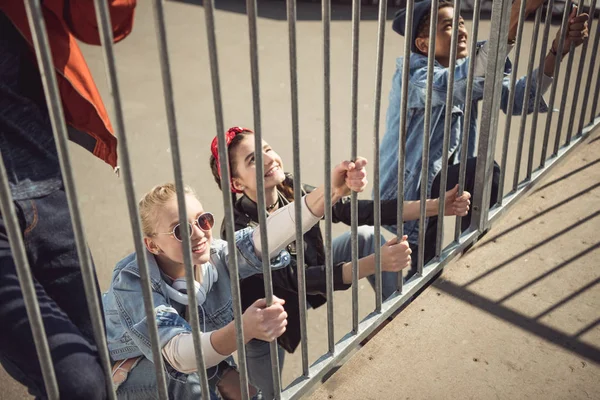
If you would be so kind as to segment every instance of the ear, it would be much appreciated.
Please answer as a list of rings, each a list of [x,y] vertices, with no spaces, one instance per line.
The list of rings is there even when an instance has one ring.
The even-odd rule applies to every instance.
[[[146,237],[144,237],[144,243],[148,251],[156,255],[158,255],[160,252],[160,248],[155,242],[152,238]]]
[[[429,38],[421,37],[417,37],[415,40],[415,47],[422,53],[426,55],[428,54],[428,50]]]
[[[239,192],[243,192],[245,190],[245,186],[242,184],[238,178],[232,178],[231,183],[232,181],[232,185],[235,189],[241,191]]]

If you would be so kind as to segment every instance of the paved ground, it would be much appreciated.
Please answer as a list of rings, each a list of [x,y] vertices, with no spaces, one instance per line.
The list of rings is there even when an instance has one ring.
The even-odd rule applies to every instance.
[[[205,209],[213,211],[219,221],[222,215],[221,197],[208,169],[209,145],[215,133],[215,128],[203,9],[195,0],[165,2],[178,127],[186,182],[198,190]],[[151,2],[139,2],[134,30],[130,37],[116,46],[119,76],[138,196],[156,184],[172,180],[172,164],[168,138]],[[73,144],[71,148],[87,239],[94,257],[101,287],[106,290],[112,269],[117,261],[132,251],[129,222],[122,180],[116,177],[109,168]],[[261,1],[259,7],[259,48],[263,134],[291,168],[294,150],[291,144],[291,131],[287,29],[284,3],[279,1]],[[319,4],[301,3],[298,7],[298,55],[302,174],[306,183],[322,183],[323,103],[322,35]],[[216,20],[226,125],[253,126],[248,46],[247,22],[241,1],[219,0]],[[333,8],[332,39],[332,159],[341,161],[349,156],[351,45],[350,6],[338,5]],[[373,93],[377,27],[375,7],[365,6],[360,28],[359,99],[359,154],[373,157]],[[309,311],[309,356],[312,363],[326,350],[326,321],[324,309]],[[383,75],[383,111],[387,106],[387,96],[397,57],[403,47],[402,39],[392,32],[388,22]],[[109,110],[111,103],[106,83],[102,55],[99,48],[84,46],[83,50]],[[340,338],[351,328],[350,291],[336,294],[336,338]],[[25,392],[0,369],[0,400],[26,398]],[[360,283],[360,316],[364,316],[373,309],[373,294],[368,284]],[[300,354],[287,357],[283,377],[284,383],[288,383],[300,372]],[[514,159],[519,120],[516,116],[512,121],[509,160]],[[501,117],[497,153],[499,160],[505,120]],[[481,23],[481,40],[489,35],[489,20]],[[537,134],[539,144],[545,117],[540,117]],[[524,42],[522,54],[529,54],[530,39]],[[522,76],[526,71],[526,62],[522,61],[518,70]],[[513,160],[506,169],[512,183]],[[346,230],[343,225],[333,228],[336,235]],[[528,23],[524,30],[529,34],[533,27]],[[385,111],[379,118],[383,125]],[[551,35],[557,30],[553,25]]]
[[[439,279],[358,352],[309,398],[313,400],[342,399],[597,399],[600,392],[600,240],[597,234],[600,223],[600,159],[600,135],[598,131],[537,186],[535,190],[500,221],[483,240],[461,259],[447,267]]]

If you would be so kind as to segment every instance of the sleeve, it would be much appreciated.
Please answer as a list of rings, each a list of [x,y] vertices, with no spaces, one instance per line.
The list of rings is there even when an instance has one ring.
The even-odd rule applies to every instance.
[[[512,111],[512,116],[519,116],[523,113],[526,88],[527,76],[523,76],[517,80],[515,87],[515,98]],[[510,82],[509,75],[513,69],[508,59],[505,71],[506,76],[503,78],[502,87],[501,108],[504,113],[508,113],[508,103],[510,91]],[[532,72],[529,99],[526,111],[528,114],[534,112],[535,108],[535,101],[537,85],[539,74],[539,69],[537,69]],[[542,94],[550,87],[554,79],[542,73]],[[542,112],[548,112],[548,106],[542,95],[540,98],[539,111]]]
[[[119,312],[120,319],[127,332],[146,358],[153,360],[152,350],[150,340],[149,328],[144,307],[139,307],[139,299],[142,290],[139,277],[127,271],[122,271],[113,282],[113,291],[115,299]],[[183,333],[191,332],[191,328],[187,322],[178,314],[176,310],[169,305],[164,297],[159,293],[153,290],[152,294],[155,307],[154,313],[158,330],[159,344],[161,349],[174,337]]]
[[[73,35],[78,39],[88,44],[99,45],[101,44],[94,4],[93,0],[46,0],[43,5],[50,9],[57,15],[63,18]],[[109,0],[109,9],[111,20],[114,41],[118,42],[130,34],[133,26],[134,12],[136,4],[136,0]]]
[[[174,369],[185,374],[189,374],[197,371],[193,339],[191,333],[183,333],[174,337],[163,347],[162,352],[163,356]],[[210,332],[201,332],[200,337],[205,365],[207,369],[216,365],[230,355],[223,355],[217,352],[212,345],[211,341],[212,331]]]
[[[347,225],[351,225],[351,206],[350,197],[345,197],[333,206],[332,211],[332,222],[336,223],[341,222]],[[397,223],[397,199],[392,199],[388,200],[382,200],[380,209],[381,223],[383,225],[393,225]],[[374,226],[374,202],[371,200],[358,200],[358,225],[365,225]]]

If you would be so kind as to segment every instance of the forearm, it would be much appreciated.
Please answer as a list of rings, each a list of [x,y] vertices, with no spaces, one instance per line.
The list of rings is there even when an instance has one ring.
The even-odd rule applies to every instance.
[[[375,273],[375,258],[374,254],[358,259],[358,268],[359,266],[358,275],[358,279],[361,279],[367,276],[371,275]],[[344,284],[352,284],[352,262],[348,262],[343,265],[343,270],[342,275]]]
[[[306,201],[306,205],[313,215],[320,217],[324,216],[325,210],[325,189],[323,185],[322,185],[310,193],[305,196]],[[335,190],[334,190],[331,195],[331,205],[335,204],[344,196]]]
[[[404,201],[403,220],[406,221],[416,220],[420,218],[420,211],[421,201]],[[434,216],[438,214],[439,199],[426,199],[426,216]]]
[[[549,52],[546,56],[544,62],[544,67],[543,71],[545,76],[552,77],[554,76],[554,68],[556,61],[557,56],[555,55],[551,52]]]

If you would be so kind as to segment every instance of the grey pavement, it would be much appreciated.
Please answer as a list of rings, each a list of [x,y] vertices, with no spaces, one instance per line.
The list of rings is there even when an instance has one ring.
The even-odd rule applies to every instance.
[[[222,217],[222,198],[208,168],[209,146],[215,134],[215,127],[203,8],[194,1],[165,1],[166,21],[184,176],[187,183],[196,189],[205,209],[213,212],[219,222]],[[173,179],[172,165],[152,9],[149,1],[138,1],[133,34],[115,47],[124,108],[126,128],[129,139],[138,198],[153,186]],[[130,225],[122,180],[107,166],[76,145],[70,145],[87,239],[96,265],[101,288],[106,290],[114,264],[133,250]],[[258,23],[262,130],[264,137],[282,157],[291,172],[294,150],[291,141],[291,116],[287,27],[284,1],[261,1],[259,5],[260,16]],[[320,184],[323,180],[323,79],[320,4],[300,3],[298,7],[298,63],[302,174],[305,183]],[[240,10],[239,1],[226,0],[217,2],[220,9],[216,13],[219,59],[226,126],[254,126],[250,77],[247,18]],[[332,161],[337,162],[350,157],[351,65],[351,42],[350,5],[333,6],[331,34],[332,104]],[[358,106],[359,154],[372,159],[373,153],[373,120],[376,46],[377,34],[376,7],[364,6],[360,32],[360,49]],[[382,114],[378,117],[383,131],[390,83],[395,69],[395,59],[403,50],[403,40],[392,31],[388,20],[386,35],[383,80]],[[326,311],[322,308],[308,311],[310,363],[326,351]],[[104,64],[100,48],[83,45],[83,51],[108,108],[112,107],[105,77]],[[351,292],[335,293],[335,335],[338,340],[351,328]],[[0,400],[27,398],[25,391],[0,369]],[[359,290],[360,318],[365,316],[374,308],[374,294],[367,282],[361,281]],[[300,353],[287,356],[283,376],[284,385],[300,374]],[[508,159],[514,159],[519,118],[514,117]],[[479,37],[484,40],[489,34],[489,20],[482,20]],[[496,160],[500,159],[504,120],[501,116]],[[538,144],[540,139],[545,116],[541,116],[537,129]],[[346,226],[334,226],[333,233],[337,235],[347,230]],[[526,61],[521,61],[518,71],[521,76],[526,73]],[[531,42],[528,38],[524,43],[522,54],[528,54]],[[533,24],[528,21],[524,31],[529,35]],[[509,165],[506,175],[512,178],[513,165]],[[370,187],[361,197],[370,198]],[[568,102],[567,111],[578,105]],[[447,227],[455,224],[447,217]],[[551,32],[552,38],[558,27],[553,26]],[[564,77],[558,80],[561,89]]]

